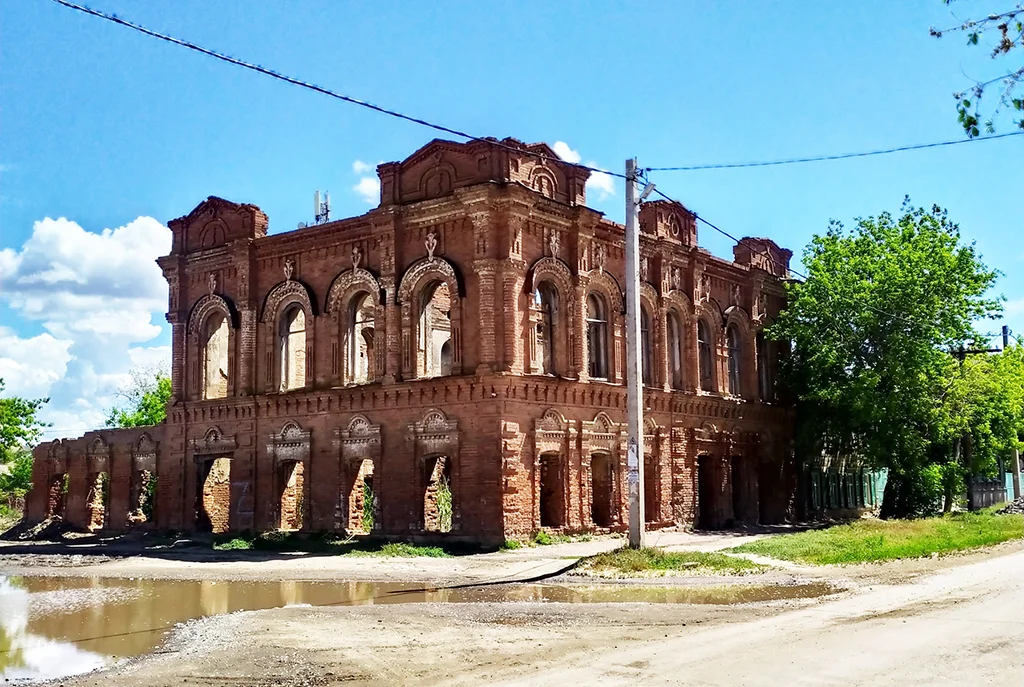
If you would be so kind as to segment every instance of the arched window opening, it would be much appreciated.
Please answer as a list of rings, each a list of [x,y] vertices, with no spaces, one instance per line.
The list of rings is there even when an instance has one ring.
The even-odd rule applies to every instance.
[[[775,400],[773,377],[772,362],[770,353],[771,349],[771,344],[764,335],[763,331],[759,331],[756,336],[756,348],[758,375],[758,394],[761,401],[770,401]]]
[[[301,388],[306,385],[306,314],[300,305],[293,305],[286,310],[281,320],[279,335],[280,339],[279,349],[280,353],[280,389],[283,391]]]
[[[654,377],[653,373],[654,369],[654,362],[652,348],[650,326],[650,318],[645,307],[641,307],[640,314],[641,344],[641,369],[642,383],[645,385],[652,385]]]
[[[697,325],[698,343],[698,356],[700,384],[701,389],[705,391],[714,391],[712,343],[709,327],[704,320],[699,320]]]
[[[730,394],[739,396],[741,392],[741,359],[742,351],[739,332],[735,326],[729,326],[727,330],[728,364],[729,379],[728,380],[728,390]]]
[[[598,294],[590,294],[587,299],[587,340],[589,356],[589,374],[592,379],[608,379],[608,321],[607,308],[603,299]]]
[[[683,388],[683,372],[682,329],[679,317],[677,313],[670,311],[667,316],[668,344],[668,358],[671,381],[671,387],[678,390]]]
[[[554,340],[555,330],[556,292],[552,284],[548,282],[541,282],[535,291],[534,296],[535,305],[539,310],[539,318],[536,328],[536,359],[539,363],[539,369],[542,374],[555,374]]]
[[[452,350],[451,344],[450,293],[446,283],[437,281],[428,285],[424,290],[421,297],[419,326],[420,376],[425,377],[445,376],[451,374]]]
[[[374,324],[375,307],[369,293],[363,293],[353,298],[349,311],[349,325],[346,338],[348,365],[347,378],[350,383],[362,384],[372,381],[375,375]]]
[[[228,394],[228,361],[229,327],[227,318],[224,313],[215,313],[208,318],[203,326],[202,349],[203,380],[202,393],[202,399],[208,399],[225,398]]]

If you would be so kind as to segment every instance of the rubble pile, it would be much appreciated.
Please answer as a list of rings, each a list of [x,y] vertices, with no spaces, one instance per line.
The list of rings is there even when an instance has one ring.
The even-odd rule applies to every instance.
[[[1024,514],[1024,496],[1021,496],[1008,504],[1008,505],[998,511],[999,514]]]

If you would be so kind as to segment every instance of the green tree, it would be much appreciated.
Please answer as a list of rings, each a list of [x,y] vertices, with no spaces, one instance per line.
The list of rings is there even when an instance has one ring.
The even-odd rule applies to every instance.
[[[994,476],[999,458],[1006,456],[1019,446],[1019,437],[1024,429],[1024,348],[1013,345],[997,355],[969,356],[959,363],[951,359],[948,363],[948,382],[942,394],[933,455],[942,465],[946,512],[951,508],[954,494],[965,478],[974,475]]]
[[[131,383],[118,394],[125,400],[121,406],[109,409],[106,426],[124,428],[157,425],[166,419],[166,407],[171,395],[171,378],[162,370],[133,370]]]
[[[32,460],[31,448],[40,438],[43,428],[49,426],[37,417],[42,406],[48,402],[47,398],[30,400],[18,397],[0,398],[0,500],[4,506],[10,500],[20,500],[31,486]],[[0,395],[5,387],[4,381],[0,377]]]
[[[1004,1],[999,9],[994,7],[992,13],[965,20],[961,24],[945,29],[930,29],[931,34],[938,38],[950,33],[963,34],[970,46],[986,45],[990,51],[990,57],[998,62],[998,75],[993,78],[975,82],[970,88],[954,94],[959,122],[969,137],[979,136],[981,132],[981,107],[983,96],[992,88],[999,88],[998,100],[987,116],[984,125],[986,132],[991,133],[995,130],[994,121],[1002,108],[1009,108],[1018,113],[1015,125],[1024,130],[1024,98],[1014,96],[1024,76],[1024,64],[1015,58],[1024,50],[1024,3],[1011,4]],[[942,0],[948,6],[956,0]]]
[[[1001,311],[1000,300],[986,297],[998,274],[985,266],[972,245],[962,245],[958,228],[941,208],[913,208],[907,199],[898,218],[887,213],[859,220],[851,231],[833,221],[824,235],[815,235],[802,256],[809,278],[788,286],[788,304],[769,334],[779,340],[793,342],[793,352],[783,360],[782,374],[797,404],[797,448],[804,457],[827,454],[857,456],[871,466],[890,470],[882,514],[905,516],[927,508],[921,501],[923,467],[934,462],[931,452],[940,418],[940,400],[950,378],[949,355],[942,350],[954,349],[975,338],[973,322]]]

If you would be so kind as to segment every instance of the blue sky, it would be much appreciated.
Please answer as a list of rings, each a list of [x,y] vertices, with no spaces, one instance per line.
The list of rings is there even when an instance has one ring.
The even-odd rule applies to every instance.
[[[1001,72],[982,48],[968,49],[960,36],[932,39],[927,28],[959,22],[939,0],[667,2],[302,2],[132,3],[119,0],[91,0],[90,6],[369,101],[474,133],[567,145],[585,162],[620,171],[628,155],[645,167],[731,162],[864,150],[961,137],[951,93]],[[338,218],[370,209],[360,190],[371,189],[374,164],[402,158],[435,136],[430,131],[232,67],[41,0],[0,3],[0,369],[10,392],[53,397],[46,416],[59,434],[97,424],[132,366],[159,364],[166,357],[165,288],[152,260],[170,245],[162,224],[187,212],[209,194],[256,204],[269,214],[273,233],[310,220],[312,190],[329,188]],[[652,177],[660,188],[735,235],[767,235],[798,254],[813,233],[825,230],[828,221],[898,210],[902,198],[946,207],[990,265],[1004,272],[997,289],[1010,300],[1006,322],[1024,336],[1024,236],[1019,201],[1024,184],[1024,137],[864,159],[758,169],[665,173]],[[590,191],[591,205],[622,221],[622,187]],[[731,255],[731,242],[701,226],[700,243],[719,255]],[[986,3],[955,3],[952,11],[990,10]]]

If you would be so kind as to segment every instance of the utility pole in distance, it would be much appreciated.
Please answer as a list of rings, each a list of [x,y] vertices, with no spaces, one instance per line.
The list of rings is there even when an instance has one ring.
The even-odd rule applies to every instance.
[[[628,444],[627,449],[627,464],[629,511],[629,547],[638,549],[644,545],[644,485],[642,383],[642,367],[640,319],[640,271],[638,206],[639,202],[636,189],[637,165],[636,159],[627,159],[625,167],[626,176],[625,267],[626,326],[626,368]],[[643,195],[650,193],[648,188]]]

